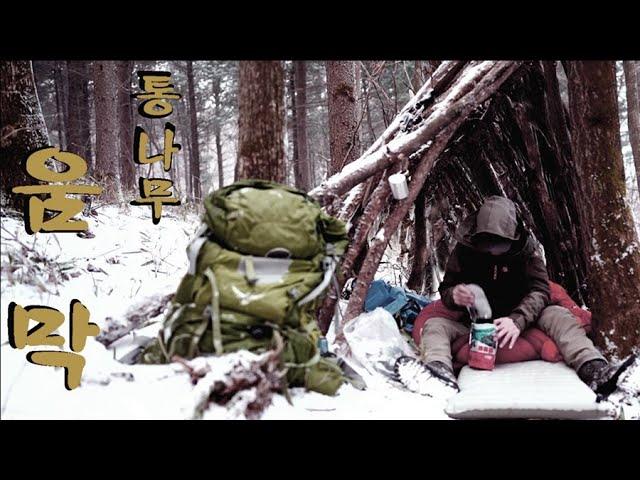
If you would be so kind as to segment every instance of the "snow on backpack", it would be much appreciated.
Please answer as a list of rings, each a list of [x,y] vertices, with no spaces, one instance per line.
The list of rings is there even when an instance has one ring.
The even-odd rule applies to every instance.
[[[287,379],[290,386],[301,386],[326,394],[334,394],[343,382],[343,375],[339,367],[328,358],[321,357],[317,344],[321,334],[315,319],[315,312],[347,244],[347,237],[344,223],[324,213],[317,202],[301,191],[272,182],[259,180],[242,180],[212,193],[204,201],[203,226],[187,248],[190,265],[178,288],[157,339],[145,349],[140,358],[140,363],[167,363],[175,354],[187,359],[204,354],[220,354],[241,349],[264,351],[274,347],[279,337],[284,343],[282,359],[287,369]]]

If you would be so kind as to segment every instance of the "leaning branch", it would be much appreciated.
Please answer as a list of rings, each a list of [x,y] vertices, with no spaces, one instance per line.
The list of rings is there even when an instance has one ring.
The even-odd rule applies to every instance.
[[[389,142],[399,131],[401,127],[403,118],[420,103],[434,102],[436,98],[446,90],[457,74],[461,71],[465,64],[463,61],[444,61],[422,87],[407,103],[386,129],[377,139],[361,156],[356,162],[368,157],[378,150],[385,144]],[[323,192],[329,179],[321,185],[317,187],[310,192],[311,195],[323,201],[325,205],[337,198],[329,193],[323,196]]]
[[[389,216],[373,241],[361,268],[348,305],[344,321],[348,321],[362,312],[366,293],[391,238],[415,201],[425,182],[428,175],[437,159],[447,146],[456,131],[470,113],[496,92],[501,85],[519,68],[521,62],[484,62],[473,72],[467,72],[452,89],[448,97],[456,98],[458,93],[454,90],[465,91],[459,102],[448,102],[449,110],[443,110],[447,104],[443,102],[442,109],[436,110],[431,114],[437,118],[427,123],[431,128],[444,117],[451,119],[437,135],[413,173],[410,184],[408,198],[396,202]],[[463,80],[468,76],[475,79],[472,85]]]
[[[331,177],[320,186],[309,192],[323,204],[329,203],[377,172],[389,167],[396,161],[407,157],[418,150],[430,141],[445,127],[459,118],[464,117],[479,104],[473,101],[483,101],[478,93],[514,64],[508,61],[486,61],[467,67],[447,91],[443,99],[439,101],[430,109],[428,117],[420,122],[419,127],[410,132],[397,136],[376,150],[347,165],[342,171]]]

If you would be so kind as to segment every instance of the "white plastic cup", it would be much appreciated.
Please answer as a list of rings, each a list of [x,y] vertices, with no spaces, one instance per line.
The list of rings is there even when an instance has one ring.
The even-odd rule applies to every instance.
[[[392,193],[393,197],[398,200],[402,200],[407,198],[409,193],[406,175],[402,173],[397,173],[392,175],[388,179],[389,183]]]

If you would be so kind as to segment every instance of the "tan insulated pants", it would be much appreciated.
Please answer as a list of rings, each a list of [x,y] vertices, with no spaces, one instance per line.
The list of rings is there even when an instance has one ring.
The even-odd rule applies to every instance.
[[[585,331],[578,323],[569,310],[561,306],[553,305],[545,308],[541,313],[537,322],[538,327],[554,340],[566,363],[577,371],[584,362],[595,359],[604,359],[587,336]],[[451,344],[461,336],[469,336],[469,328],[463,324],[459,322],[439,317],[428,319],[423,329],[420,347],[423,362],[439,361],[452,368]]]

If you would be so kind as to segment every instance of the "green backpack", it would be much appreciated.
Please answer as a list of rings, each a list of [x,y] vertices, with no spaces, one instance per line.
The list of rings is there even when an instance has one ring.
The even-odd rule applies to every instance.
[[[344,379],[341,369],[329,359],[321,357],[318,345],[321,334],[315,320],[315,312],[330,281],[339,259],[347,245],[347,237],[344,223],[324,213],[317,202],[301,191],[272,182],[259,180],[243,180],[216,191],[206,198],[202,227],[187,249],[190,265],[178,288],[157,339],[146,347],[140,358],[140,363],[166,363],[175,355],[189,359],[202,354],[220,354],[243,349],[259,352],[273,348],[280,338],[283,342],[282,360],[286,369],[289,386],[302,386],[331,396],[337,391]]]

